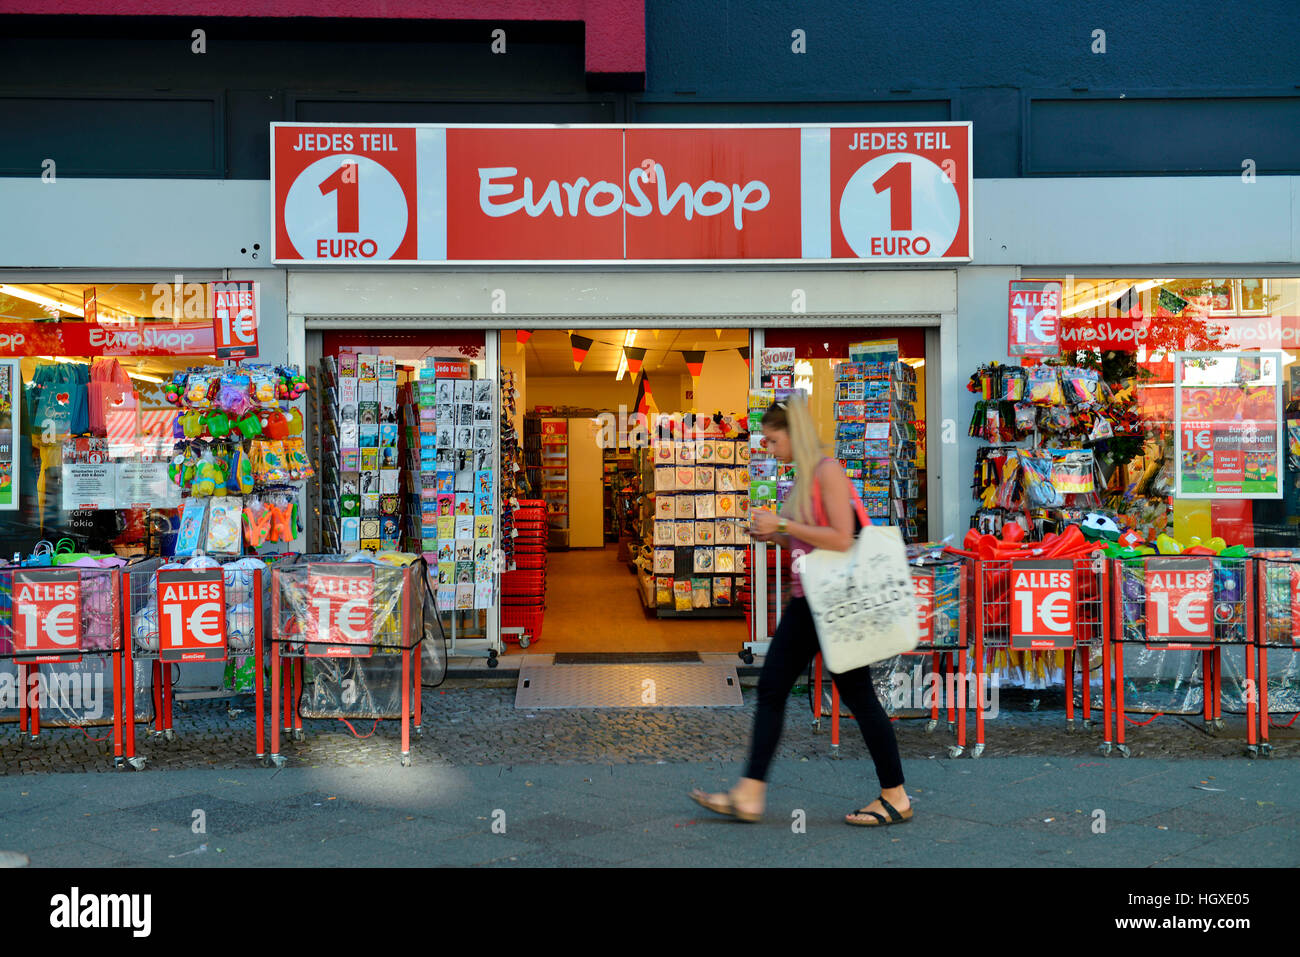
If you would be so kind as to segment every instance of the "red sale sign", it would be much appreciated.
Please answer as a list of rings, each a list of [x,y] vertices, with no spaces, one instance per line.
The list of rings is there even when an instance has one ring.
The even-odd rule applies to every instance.
[[[79,650],[81,639],[81,589],[80,574],[77,570],[21,569],[13,571],[13,605],[15,660],[20,664],[80,662],[82,656]]]
[[[1008,307],[1009,356],[1053,356],[1059,354],[1062,292],[1062,283],[1058,281],[1016,280],[1009,282]]]
[[[252,282],[222,282],[209,283],[214,316],[213,321],[217,357],[223,359],[240,359],[258,356],[258,325],[256,284]]]
[[[962,121],[926,124],[724,125],[673,128],[601,126],[507,127],[423,125],[358,127],[341,125],[272,124],[272,171],[276,263],[618,262],[815,261],[965,261],[971,259],[971,125]]]
[[[162,661],[224,661],[227,657],[224,575],[220,569],[205,569],[200,571],[166,570],[158,571],[158,599],[160,643],[159,654]]]
[[[1147,645],[1168,648],[1190,648],[1204,646],[1213,643],[1213,566],[1209,560],[1182,558],[1149,558],[1145,563]]]
[[[923,573],[912,575],[913,581],[919,632],[918,644],[929,645],[933,643],[933,616],[934,612],[933,593],[933,574]]]
[[[325,657],[367,657],[373,654],[373,609],[374,591],[373,568],[362,565],[316,565],[307,580],[308,604],[306,655]]]
[[[1071,648],[1075,643],[1076,602],[1075,597],[1075,571],[1073,562],[1066,560],[1028,560],[1012,562],[1010,595],[1011,607],[1011,647],[1023,649]]]

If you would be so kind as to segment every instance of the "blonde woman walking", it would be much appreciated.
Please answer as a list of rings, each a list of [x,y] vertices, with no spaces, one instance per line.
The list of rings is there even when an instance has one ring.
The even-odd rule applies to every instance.
[[[756,540],[783,544],[795,560],[815,548],[848,551],[854,544],[858,521],[871,521],[860,513],[860,501],[842,467],[835,459],[824,456],[805,397],[797,393],[788,400],[770,406],[760,422],[769,452],[781,461],[796,463],[796,483],[779,513],[764,509],[751,509],[751,533]],[[766,777],[782,731],[785,708],[793,686],[819,651],[814,621],[795,571],[791,583],[791,597],[768,649],[758,685],[758,702],[746,774],[730,792],[709,794],[696,789],[690,797],[709,810],[747,822],[759,821],[765,808]],[[880,797],[845,816],[845,822],[857,826],[885,826],[910,821],[913,815],[907,794],[894,729],[875,692],[869,666],[833,676],[841,695],[859,724],[879,778]]]

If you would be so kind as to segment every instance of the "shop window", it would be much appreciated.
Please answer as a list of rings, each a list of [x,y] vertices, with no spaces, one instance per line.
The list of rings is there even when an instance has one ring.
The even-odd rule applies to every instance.
[[[6,555],[28,556],[44,540],[65,554],[182,555],[196,551],[235,555],[255,550],[248,537],[248,508],[258,513],[274,504],[284,516],[270,540],[270,550],[287,551],[297,536],[297,484],[311,472],[302,437],[301,384],[293,371],[252,360],[239,367],[216,358],[220,342],[213,316],[225,302],[210,284],[19,284],[0,285],[0,547]],[[234,291],[246,298],[250,327],[255,330],[256,288],[250,285]]]
[[[1070,279],[1063,283],[1058,355],[981,369],[969,383],[979,398],[970,433],[990,442],[978,455],[975,524],[990,531],[1011,520],[1047,531],[1099,511],[1144,540],[1170,550],[1196,543],[1284,547],[1300,544],[1300,324],[1300,278],[1147,278]]]

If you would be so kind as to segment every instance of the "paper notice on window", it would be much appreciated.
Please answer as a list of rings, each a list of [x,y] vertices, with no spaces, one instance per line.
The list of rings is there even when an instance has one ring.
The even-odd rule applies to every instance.
[[[62,471],[62,510],[67,511],[86,509],[113,509],[117,507],[116,494],[116,466],[111,463],[97,464],[64,464]]]
[[[166,462],[122,462],[117,464],[116,495],[118,509],[139,508],[174,509],[180,507],[180,490],[177,484],[169,480]]]

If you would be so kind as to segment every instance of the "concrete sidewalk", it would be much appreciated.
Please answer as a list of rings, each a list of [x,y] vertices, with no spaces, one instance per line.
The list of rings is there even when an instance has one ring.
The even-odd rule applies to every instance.
[[[908,825],[872,831],[843,825],[842,814],[876,795],[872,764],[861,759],[778,760],[773,772],[767,820],[746,826],[704,813],[685,797],[691,786],[722,790],[743,770],[739,763],[468,766],[423,762],[406,769],[389,762],[366,768],[344,767],[27,775],[8,779],[0,792],[0,847],[28,854],[33,866],[610,866],[1055,866],[1293,866],[1300,862],[1300,762],[1232,759],[1111,760],[1033,756],[980,761],[911,760],[904,763],[917,817]],[[194,832],[200,816],[206,833]]]

